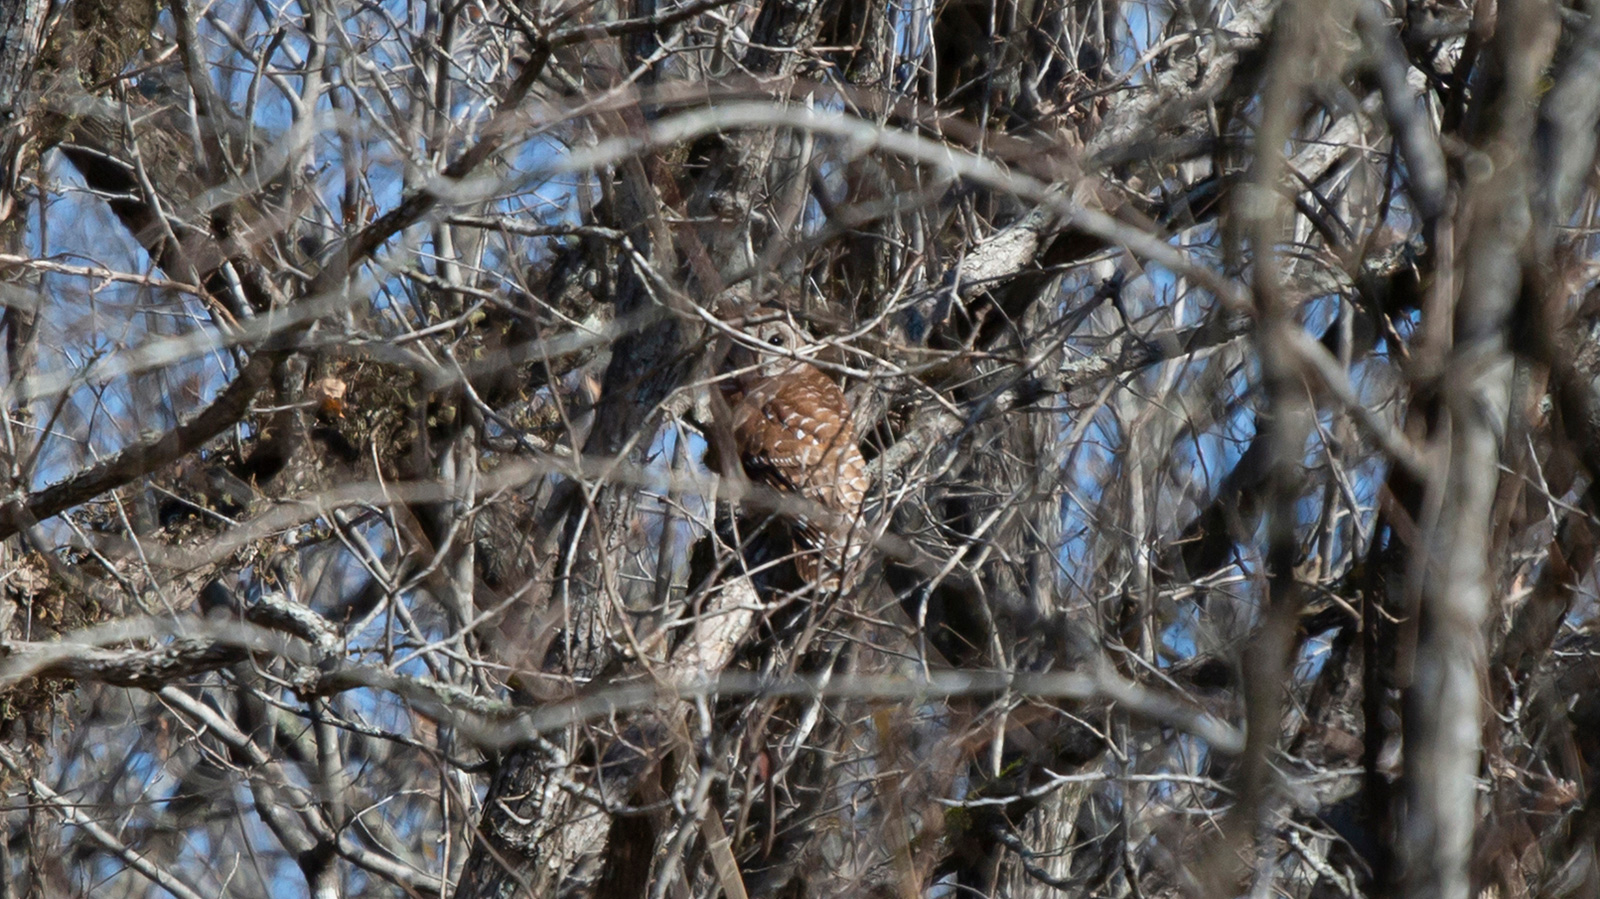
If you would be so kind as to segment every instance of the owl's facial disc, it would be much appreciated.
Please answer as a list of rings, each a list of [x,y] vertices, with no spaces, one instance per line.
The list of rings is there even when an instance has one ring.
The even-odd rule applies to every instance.
[[[757,348],[742,342],[736,342],[729,354],[729,363],[739,374],[740,380],[747,384],[772,377],[790,368],[804,363],[795,359],[794,355],[808,344],[803,334],[786,321],[774,320],[760,323],[744,333],[762,346]]]

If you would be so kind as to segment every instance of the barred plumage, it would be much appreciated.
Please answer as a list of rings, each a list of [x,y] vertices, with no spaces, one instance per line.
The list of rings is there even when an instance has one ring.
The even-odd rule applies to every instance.
[[[780,321],[759,325],[754,334],[776,351],[757,364],[754,352],[741,346],[732,356],[740,368],[730,400],[735,440],[744,470],[752,481],[798,496],[825,509],[828,515],[809,514],[803,506],[793,512],[797,572],[801,579],[824,591],[849,589],[863,545],[859,517],[869,486],[864,459],[860,453],[845,394],[831,378],[809,363],[792,356],[807,344],[800,332]]]

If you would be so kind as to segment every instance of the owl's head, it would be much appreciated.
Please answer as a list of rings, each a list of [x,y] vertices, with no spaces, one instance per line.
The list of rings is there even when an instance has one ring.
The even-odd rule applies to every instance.
[[[805,333],[787,320],[775,319],[748,326],[743,331],[749,341],[737,341],[729,352],[729,361],[732,368],[739,372],[738,379],[744,385],[754,384],[807,364],[796,357],[796,353],[810,345],[811,341]]]

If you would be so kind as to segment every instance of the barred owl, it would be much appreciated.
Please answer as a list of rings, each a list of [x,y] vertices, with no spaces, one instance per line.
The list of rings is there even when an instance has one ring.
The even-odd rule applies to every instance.
[[[760,353],[740,345],[729,355],[737,373],[727,389],[735,443],[744,471],[753,481],[802,498],[833,514],[818,515],[803,508],[790,510],[796,571],[801,580],[823,591],[846,590],[863,545],[858,521],[869,484],[844,393],[834,381],[811,364],[793,356],[809,342],[798,330],[782,321],[763,323],[750,333],[773,350]]]

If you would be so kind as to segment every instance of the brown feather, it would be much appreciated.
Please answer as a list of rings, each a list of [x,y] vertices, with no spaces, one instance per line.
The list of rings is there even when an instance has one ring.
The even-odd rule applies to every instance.
[[[827,510],[832,521],[816,521],[802,509],[795,513],[797,546],[802,552],[795,561],[801,578],[826,591],[848,588],[849,570],[861,550],[859,536],[852,538],[869,485],[864,460],[858,448],[846,397],[836,383],[812,365],[797,361],[769,376],[741,378],[742,390],[733,398],[733,430],[743,466],[751,480],[800,497]]]

